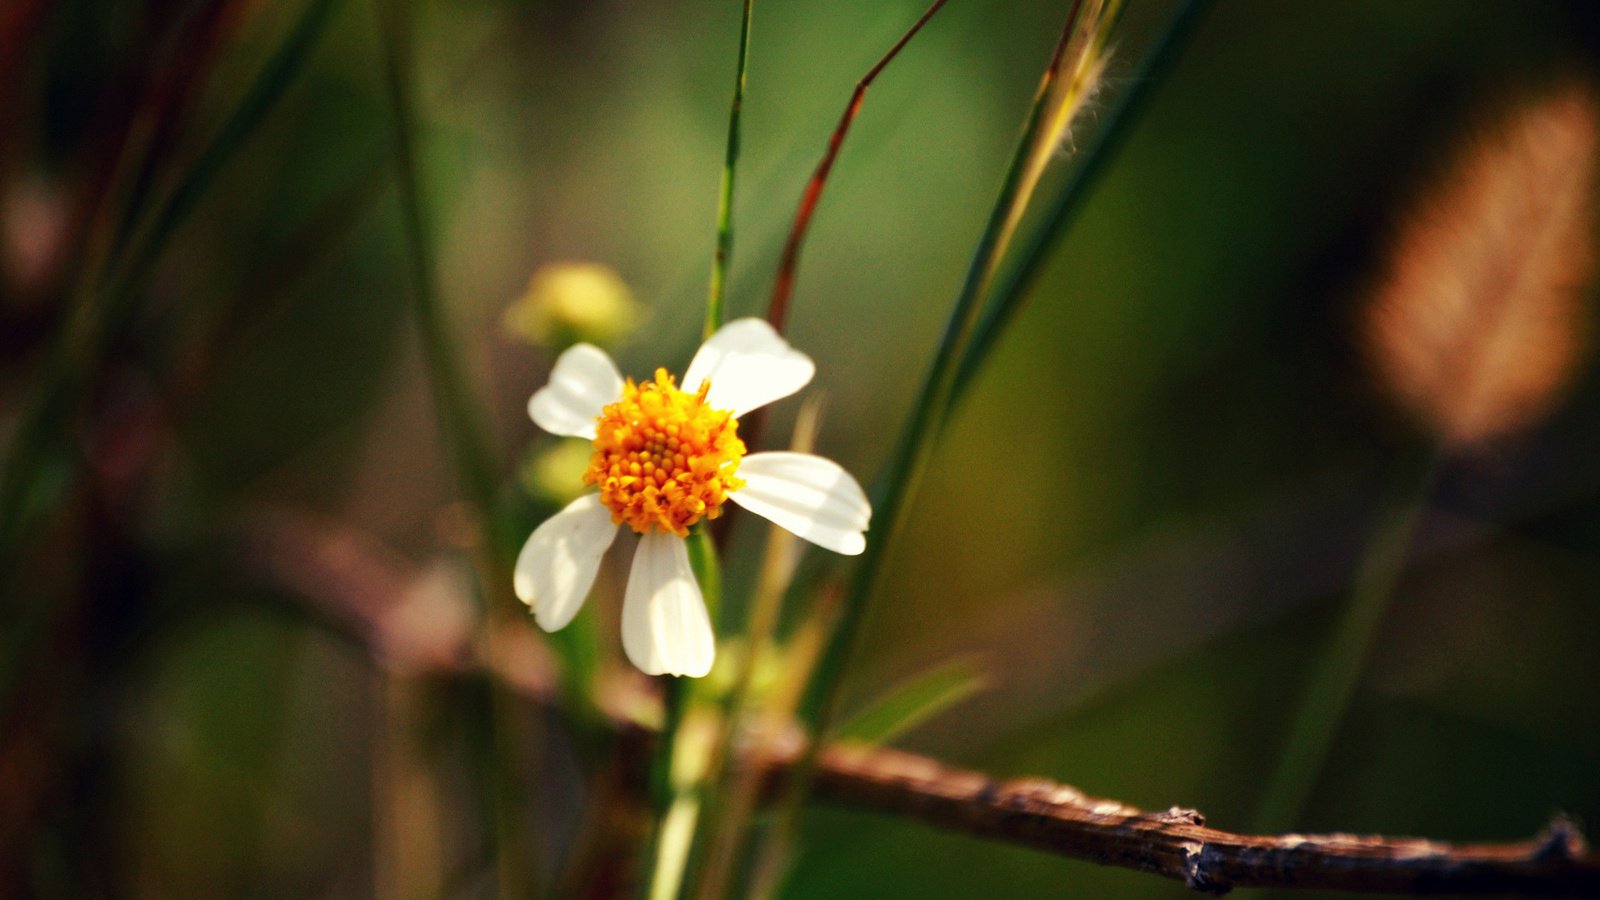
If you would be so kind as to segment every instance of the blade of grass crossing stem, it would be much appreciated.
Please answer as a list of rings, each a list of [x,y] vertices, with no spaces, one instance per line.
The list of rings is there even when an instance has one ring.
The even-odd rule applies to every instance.
[[[163,204],[129,242],[132,248],[123,260],[111,263],[102,283],[87,290],[54,338],[0,473],[0,584],[11,584],[32,532],[77,479],[77,463],[67,445],[72,419],[91,385],[109,341],[132,321],[139,288],[161,258],[169,240],[188,217],[220,171],[259,126],[299,74],[339,4],[339,0],[311,0],[213,140],[202,151]],[[35,639],[49,632],[48,609],[33,605],[9,612],[19,620],[11,629],[0,666],[0,718],[9,704],[22,658]]]
[[[707,337],[720,328],[724,320],[726,279],[732,251],[733,235],[733,200],[737,162],[740,150],[741,117],[746,78],[753,0],[744,0],[741,23],[735,87],[731,105],[725,159],[719,192],[717,230],[704,333]]]
[[[1077,169],[1045,214],[1040,225],[1018,252],[1016,262],[991,291],[989,301],[962,354],[951,399],[952,404],[959,402],[1002,332],[1018,311],[1061,237],[1144,108],[1154,87],[1160,84],[1196,26],[1210,0],[1185,0],[1152,45],[1123,93],[1097,130]]]
[[[781,255],[767,314],[768,322],[781,334],[784,330],[802,245],[826,182],[849,129],[860,110],[867,90],[879,74],[944,5],[948,0],[935,0],[918,19],[874,66],[859,80],[849,101],[830,138],[823,156],[807,184]]]
[[[945,711],[982,690],[986,685],[985,675],[972,660],[962,659],[930,669],[895,687],[839,726],[836,732],[838,738],[876,744],[888,742]]]
[[[1360,561],[1351,592],[1325,650],[1312,671],[1276,766],[1264,793],[1255,824],[1257,833],[1266,834],[1292,830],[1315,785],[1358,684],[1374,639],[1404,568],[1417,528],[1438,473],[1438,455],[1432,455],[1418,476],[1418,465],[1404,466],[1391,499]]]

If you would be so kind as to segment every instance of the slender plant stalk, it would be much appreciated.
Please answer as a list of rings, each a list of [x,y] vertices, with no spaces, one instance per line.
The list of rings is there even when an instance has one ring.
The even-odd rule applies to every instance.
[[[704,831],[704,845],[693,895],[701,900],[715,900],[727,894],[746,828],[755,809],[759,787],[759,773],[749,766],[730,766],[736,756],[739,733],[744,728],[759,664],[774,652],[773,637],[779,621],[784,594],[791,581],[798,559],[798,538],[786,529],[770,526],[762,564],[743,635],[744,646],[723,711],[722,728],[708,767],[707,782],[717,784]],[[812,450],[819,420],[819,404],[813,396],[799,410],[789,451],[804,453]],[[787,676],[800,679],[799,673],[789,672]]]
[[[656,833],[648,894],[649,900],[676,900],[682,893],[705,799],[706,767],[713,748],[717,714],[709,705],[689,706],[686,702],[683,715],[676,724],[676,734],[672,744],[668,802],[660,817]],[[692,687],[686,686],[680,689],[682,695],[693,695]]]
[[[393,148],[402,223],[407,242],[413,309],[444,434],[459,485],[480,526],[484,542],[494,556],[501,556],[492,517],[497,483],[481,414],[474,406],[437,293],[437,274],[415,152],[415,119],[411,52],[411,28],[406,0],[380,0],[376,4],[383,38],[384,74],[393,117]],[[495,559],[496,569],[508,569],[499,558]]]
[[[942,7],[948,0],[935,0],[911,27],[857,83],[850,99],[830,138],[823,156],[807,184],[782,252],[767,313],[768,320],[780,334],[784,330],[803,242],[825,185],[849,129],[860,110],[867,90],[879,74]]]
[[[1002,332],[1021,307],[1059,241],[1142,112],[1154,87],[1160,84],[1196,26],[1211,0],[1185,0],[1158,36],[1125,89],[1095,133],[1071,179],[1044,214],[1042,222],[1018,252],[1014,265],[989,293],[989,301],[964,350],[956,374],[952,402],[959,402]]]
[[[0,474],[0,584],[15,584],[16,569],[34,532],[78,478],[78,462],[67,443],[72,421],[93,384],[110,340],[125,329],[134,316],[140,290],[178,229],[187,219],[221,170],[264,120],[298,76],[338,6],[338,0],[311,0],[211,142],[204,148],[165,201],[128,242],[126,255],[107,264],[107,271],[98,285],[86,289],[51,343]],[[0,657],[0,717],[12,698],[22,661],[38,638],[49,632],[52,609],[34,603],[15,610]]]
[[[436,270],[415,152],[415,126],[412,27],[407,0],[380,0],[375,4],[382,46],[385,83],[393,119],[393,145],[402,222],[407,242],[414,309],[442,431],[463,494],[479,526],[479,567],[489,622],[501,617],[511,573],[493,514],[497,480],[481,416],[456,360],[455,349],[437,293]],[[538,878],[531,857],[515,851],[524,832],[518,811],[521,795],[516,774],[518,751],[507,728],[512,719],[511,699],[498,685],[489,685],[487,758],[481,762],[491,784],[490,832],[494,837],[494,859],[502,896],[529,897]],[[492,640],[492,627],[483,638]]]
[[[693,702],[693,685],[680,678],[666,677],[662,683],[665,714],[662,737],[652,764],[651,782],[659,816],[650,856],[649,897],[653,900],[667,900],[680,894],[700,808],[691,785],[683,783],[681,754],[692,752],[682,726]],[[726,281],[733,247],[733,207],[737,164],[740,151],[742,107],[747,80],[749,44],[754,0],[743,0],[734,90],[730,108],[725,156],[718,196],[717,229],[703,333],[707,338],[718,330],[725,320]],[[715,542],[703,527],[690,534],[689,555],[706,604],[714,622],[720,605],[720,573]]]
[[[754,0],[744,0],[741,24],[735,87],[731,105],[725,158],[719,193],[716,244],[711,275],[704,332],[707,337],[721,327],[725,317],[724,306],[726,279],[733,246],[733,202],[737,162],[740,150],[741,118],[746,79],[751,20]]]
[[[711,705],[697,702],[697,680],[665,675],[663,682],[665,713],[662,735],[652,762],[651,780],[657,803],[658,821],[653,841],[648,896],[652,900],[671,900],[681,894],[701,811],[704,793],[703,786],[715,748],[718,713]],[[714,540],[705,527],[695,529],[687,539],[689,559],[709,612],[715,617],[721,605],[721,574]]]
[[[1438,473],[1439,455],[1434,453],[1419,479],[1412,468],[1401,479],[1412,484],[1404,499],[1390,502],[1360,561],[1350,597],[1303,694],[1286,741],[1264,795],[1255,822],[1255,833],[1267,834],[1295,829],[1297,820],[1325,764],[1371,650],[1372,642],[1403,572],[1413,540]]]

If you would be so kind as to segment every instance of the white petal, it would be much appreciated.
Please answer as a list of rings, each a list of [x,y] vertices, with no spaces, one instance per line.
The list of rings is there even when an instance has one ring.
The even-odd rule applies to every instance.
[[[804,387],[814,375],[815,367],[810,358],[794,349],[763,319],[745,318],[728,323],[706,340],[692,360],[681,385],[683,390],[693,394],[707,378],[712,383],[706,402],[715,409],[730,410],[737,416],[792,394]]]
[[[734,502],[813,543],[841,554],[858,555],[865,549],[864,533],[869,524],[871,512],[870,504],[858,482],[834,461],[812,454],[788,452],[765,452],[745,456],[736,473],[746,481],[745,486],[728,495]]]
[[[561,354],[552,370],[549,383],[532,395],[529,404],[529,414],[533,421],[545,430],[558,435],[592,439],[596,436],[595,421],[606,405],[619,399],[622,393],[623,380],[614,363],[604,351],[592,345],[579,343]]]
[[[514,588],[517,596],[532,607],[538,624],[547,631],[555,631],[565,626],[580,609],[594,582],[601,557],[614,541],[619,527],[612,522],[610,510],[602,504],[598,494],[587,494],[577,499],[536,528],[519,553],[514,572]]]
[[[641,670],[650,675],[668,674],[701,677],[709,672],[715,655],[714,637],[704,601],[689,561],[685,541],[670,533],[650,530],[639,540],[627,586],[622,613],[622,640],[627,657]]]

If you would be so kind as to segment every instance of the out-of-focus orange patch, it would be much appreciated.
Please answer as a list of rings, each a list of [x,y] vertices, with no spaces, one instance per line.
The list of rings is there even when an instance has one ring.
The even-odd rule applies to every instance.
[[[1401,225],[1384,278],[1367,309],[1366,336],[1376,370],[1385,387],[1447,446],[1461,448],[1493,440],[1543,419],[1575,373],[1587,338],[1585,298],[1594,278],[1594,182],[1597,145],[1597,115],[1594,95],[1586,88],[1570,88],[1523,105],[1471,141]]]

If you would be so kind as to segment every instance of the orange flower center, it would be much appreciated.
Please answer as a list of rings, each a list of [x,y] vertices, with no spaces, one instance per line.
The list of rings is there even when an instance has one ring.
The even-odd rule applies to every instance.
[[[695,395],[679,390],[665,369],[657,369],[655,381],[637,385],[629,378],[621,399],[605,407],[598,419],[594,453],[583,483],[598,485],[602,502],[612,510],[614,523],[625,523],[641,535],[654,528],[687,537],[688,528],[703,518],[714,519],[720,515],[727,495],[745,484],[734,475],[746,448],[737,435],[737,423],[731,412],[712,409],[704,403],[710,383],[703,384]]]

